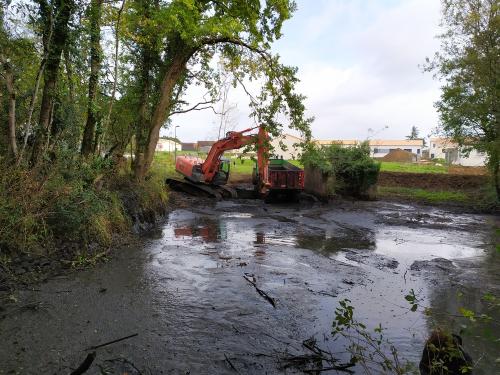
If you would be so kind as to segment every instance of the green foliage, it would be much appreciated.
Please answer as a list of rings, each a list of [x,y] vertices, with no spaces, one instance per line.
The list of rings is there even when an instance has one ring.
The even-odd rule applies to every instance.
[[[132,178],[132,172],[129,165],[122,168],[118,173],[114,173],[108,180],[108,188],[119,195],[124,205],[127,212],[131,216],[141,213],[145,213],[155,215],[163,211],[168,200],[168,191],[166,190],[165,181],[166,177],[176,173],[173,161],[173,156],[168,153],[156,153],[154,164],[146,178],[142,181],[137,181]]]
[[[300,161],[307,167],[317,168],[323,172],[331,174],[335,176],[335,190],[337,193],[359,197],[366,195],[368,190],[377,183],[380,164],[374,161],[370,156],[369,143],[365,142],[359,145],[351,147],[345,147],[335,144],[323,147],[318,146],[312,143],[307,145]]]
[[[497,198],[500,199],[500,137],[499,116],[500,106],[499,83],[500,37],[500,6],[498,1],[482,0],[443,0],[443,23],[447,31],[440,37],[442,41],[441,52],[437,54],[432,62],[428,60],[427,70],[432,71],[443,81],[441,98],[436,104],[444,133],[458,143],[465,153],[473,149],[486,152],[489,158],[489,168],[492,173],[497,191]]]
[[[88,162],[77,159],[73,160],[62,158],[60,162],[50,162],[50,169],[47,164],[42,164],[40,170],[32,171],[21,168],[11,169],[0,177],[0,246],[3,251],[33,253],[52,252],[59,240],[80,242],[84,247],[93,242],[107,247],[111,242],[113,233],[125,230],[128,226],[128,220],[124,214],[122,204],[117,195],[104,188],[101,180],[111,167],[110,163],[99,158],[92,159]]]
[[[412,140],[416,140],[419,139],[419,131],[417,127],[416,126],[412,126],[411,131],[409,136],[406,136],[406,139]]]
[[[411,305],[410,311],[415,312],[418,308],[418,304],[419,300],[416,295],[414,290],[412,288],[409,293],[405,296],[405,300],[409,302]]]
[[[349,345],[346,349],[351,354],[351,362],[356,363],[361,366],[366,374],[378,374],[382,373],[405,374],[410,373],[413,366],[408,363],[402,365],[399,359],[397,350],[394,346],[385,336],[385,330],[380,324],[372,330],[368,329],[366,325],[356,319],[354,314],[355,310],[349,299],[344,299],[339,302],[339,306],[335,310],[332,325],[332,334],[335,339],[342,337],[348,341]]]

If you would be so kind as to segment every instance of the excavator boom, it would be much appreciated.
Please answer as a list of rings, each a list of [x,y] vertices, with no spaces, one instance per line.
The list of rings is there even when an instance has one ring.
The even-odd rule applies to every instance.
[[[238,132],[232,131],[227,133],[226,137],[215,142],[212,146],[205,160],[194,157],[186,156],[178,156],[176,162],[176,170],[183,175],[189,180],[198,183],[203,183],[213,185],[222,185],[226,183],[228,178],[228,171],[221,170],[221,158],[224,152],[230,150],[239,149],[248,145],[253,144],[257,144],[259,179],[259,184],[258,189],[261,193],[265,193],[269,185],[267,168],[268,162],[268,135],[263,126],[259,126],[243,130]],[[257,134],[246,134],[258,128],[259,130]]]

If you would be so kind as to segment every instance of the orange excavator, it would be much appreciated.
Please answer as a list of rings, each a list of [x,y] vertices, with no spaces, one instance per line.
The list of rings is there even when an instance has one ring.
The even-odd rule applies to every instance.
[[[262,125],[257,127],[249,128],[239,132],[233,131],[228,132],[225,137],[215,142],[209,152],[205,160],[192,156],[178,156],[175,163],[176,171],[183,175],[185,179],[184,181],[170,178],[166,181],[169,186],[177,190],[181,190],[194,195],[208,195],[218,198],[227,197],[236,198],[237,194],[235,190],[226,185],[229,177],[230,165],[230,160],[222,158],[224,152],[230,150],[239,149],[248,145],[253,144],[257,144],[257,168],[254,177],[255,189],[262,195],[266,195],[269,187],[268,165],[269,161],[268,155],[269,151],[268,146],[269,139],[268,134]],[[258,133],[247,134],[258,128]]]

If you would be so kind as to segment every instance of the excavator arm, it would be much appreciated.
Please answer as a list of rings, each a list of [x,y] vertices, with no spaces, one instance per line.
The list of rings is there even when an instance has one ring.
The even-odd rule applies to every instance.
[[[214,143],[201,167],[201,171],[204,177],[205,182],[210,183],[213,181],[219,169],[221,161],[221,157],[225,151],[241,148],[250,144],[257,144],[259,179],[261,183],[259,190],[265,189],[269,186],[267,173],[268,155],[268,135],[265,129],[261,126],[257,127],[249,128],[239,132],[228,132],[225,138],[221,139]],[[245,134],[257,128],[259,128],[258,134]]]

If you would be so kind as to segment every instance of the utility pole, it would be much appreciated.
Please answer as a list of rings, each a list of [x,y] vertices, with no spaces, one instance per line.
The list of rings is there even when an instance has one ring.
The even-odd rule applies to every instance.
[[[174,128],[174,165],[176,161],[177,142],[176,131],[176,130],[179,126],[180,125],[176,125]]]

